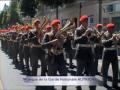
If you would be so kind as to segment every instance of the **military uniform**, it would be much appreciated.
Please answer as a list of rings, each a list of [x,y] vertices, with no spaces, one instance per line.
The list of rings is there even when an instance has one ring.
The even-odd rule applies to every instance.
[[[22,39],[23,33],[22,33],[18,35],[18,44],[19,42],[18,51],[19,57],[20,69],[23,70],[24,70],[24,63],[23,50],[23,43]]]
[[[23,34],[22,37],[22,42],[21,42],[23,45],[23,52],[22,50],[23,54],[23,57],[25,61],[25,69],[23,70],[25,70],[27,75],[30,75],[30,48],[28,44],[29,42],[29,36],[27,32]]]
[[[47,70],[46,66],[45,55],[45,50],[41,47],[41,43],[39,42],[39,38],[37,36],[38,33],[36,32],[33,34],[31,34],[30,41],[32,44],[30,50],[31,61],[32,69],[32,75],[35,76],[37,75],[38,61],[39,59],[41,62],[41,75],[44,76],[46,75],[46,68]]]
[[[12,46],[11,35],[8,41],[8,55],[10,59],[12,59],[12,55],[11,50],[12,52]]]
[[[102,59],[102,55],[103,49],[102,41],[101,40],[104,34],[103,34],[101,30],[102,30],[102,24],[97,24],[96,27],[94,38],[94,51],[95,53],[94,52],[95,56],[94,64],[95,74],[99,74],[98,69],[98,60],[101,59]]]
[[[108,70],[110,63],[111,63],[113,71],[113,80],[112,84],[113,88],[116,88],[114,89],[119,90],[117,89],[118,87],[118,62],[117,51],[116,44],[117,46],[117,41],[114,41],[113,36],[113,32],[115,31],[113,31],[115,26],[113,25],[115,24],[108,24],[107,27],[108,30],[105,34],[105,36],[102,42],[103,42],[104,47],[103,58],[102,72],[103,70],[102,74],[103,72],[103,80],[104,86],[107,86],[107,80],[108,74]]]
[[[67,73],[66,62],[64,58],[64,54],[63,47],[64,42],[63,39],[59,39],[57,43],[57,46],[55,43],[57,39],[55,35],[57,35],[55,34],[60,31],[59,30],[58,28],[53,28],[55,29],[50,32],[51,33],[46,33],[43,40],[43,48],[44,46],[47,50],[47,58],[48,72],[48,76],[57,76],[57,71],[58,71],[60,76],[67,76]],[[53,20],[51,23],[51,24],[53,27],[56,23],[58,26],[58,22],[59,23],[61,22],[58,20]],[[52,87],[49,87],[49,90],[54,90],[54,87],[50,86]],[[62,90],[66,90],[66,86],[62,86]]]
[[[18,43],[16,39],[17,38],[17,34],[18,33],[14,32],[12,34],[12,40],[11,38],[12,42],[12,58],[14,63],[16,67],[17,68],[18,68],[19,62],[17,57],[18,55]]]
[[[86,27],[81,24],[81,26],[76,29],[75,34],[75,42],[74,40],[76,47],[77,45],[77,50],[75,56],[75,57],[77,61],[77,74],[75,75],[79,76],[82,76],[85,69],[86,69],[87,75],[93,76],[94,74],[93,68],[94,60],[93,56],[94,52],[92,51],[94,51],[93,44],[93,38],[91,34],[91,30],[87,30],[88,28],[87,27],[88,16],[84,15],[85,16],[81,16],[80,21],[83,23],[85,23]],[[90,90],[95,90],[95,87],[94,86],[90,86]],[[81,90],[83,89],[79,86],[78,85],[77,90]],[[88,33],[87,34],[87,35],[84,34]],[[86,33],[86,29],[87,31]]]
[[[73,36],[71,36],[69,35],[66,39],[64,45],[63,46],[65,49],[65,53],[67,58],[69,58],[69,64],[70,68],[73,68],[73,62],[72,64],[73,57],[74,55],[72,46]]]

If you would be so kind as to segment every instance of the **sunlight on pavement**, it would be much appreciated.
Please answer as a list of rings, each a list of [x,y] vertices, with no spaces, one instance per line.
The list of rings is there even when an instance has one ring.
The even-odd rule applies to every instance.
[[[0,90],[3,90],[3,86],[1,80],[0,81]]]

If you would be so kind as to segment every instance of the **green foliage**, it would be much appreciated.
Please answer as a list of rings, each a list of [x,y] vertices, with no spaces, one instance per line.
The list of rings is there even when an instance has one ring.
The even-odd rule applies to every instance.
[[[0,26],[1,28],[5,28],[9,26],[10,25],[17,24],[15,23],[20,22],[19,14],[20,12],[19,8],[19,4],[17,0],[11,0],[10,5],[10,6],[5,5],[3,10],[0,14]]]
[[[9,13],[8,18],[8,22],[11,24],[17,24],[15,23],[19,22],[19,15],[18,6],[18,2],[14,0],[12,0],[10,6],[10,10],[8,11]]]
[[[40,2],[41,3],[42,3],[49,6],[55,7],[62,6],[64,4],[71,3],[75,1],[76,0],[39,0]]]
[[[4,11],[1,11],[0,16],[0,28],[2,28],[3,22]]]
[[[36,15],[36,10],[37,4],[36,6],[35,0],[21,0],[20,4],[21,2],[21,11],[23,16],[27,16],[34,17],[35,13]]]
[[[7,26],[8,20],[7,22],[7,17],[8,11],[7,13],[8,6],[6,5],[4,5],[4,9],[0,14],[0,27],[3,28]]]

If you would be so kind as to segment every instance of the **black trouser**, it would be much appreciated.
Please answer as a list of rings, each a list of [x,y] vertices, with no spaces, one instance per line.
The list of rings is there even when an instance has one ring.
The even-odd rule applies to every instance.
[[[8,43],[8,54],[9,58],[12,58],[12,52],[11,54],[12,48],[12,42],[10,40]]]
[[[19,44],[19,54],[20,66],[23,71],[24,67],[24,63],[23,58],[24,60],[23,51],[23,44]]]
[[[86,69],[88,74],[86,75],[93,76],[94,76],[94,68],[93,70],[94,66],[93,68],[94,62],[92,58],[87,58],[85,59],[77,59],[77,74],[75,75],[80,76],[84,75],[83,74],[83,71]],[[96,86],[89,86],[90,90],[96,90]],[[81,86],[77,86],[77,90],[82,90]],[[86,67],[86,66],[87,66],[88,67]]]
[[[47,60],[48,68],[48,75],[51,76],[56,76],[57,74],[57,72],[58,70],[61,76],[66,76],[67,75],[66,62],[64,59],[64,57],[63,53],[59,55],[54,55],[52,56],[48,55],[48,62]]]
[[[66,57],[69,58],[69,65],[72,66],[73,53],[73,52],[72,48],[71,50],[65,50],[66,54]]]
[[[103,77],[103,82],[106,83],[107,83],[108,75],[108,71],[110,63],[111,63],[113,72],[113,86],[116,86],[118,83],[118,62],[117,51],[115,50],[113,51],[104,51],[103,56],[103,63],[102,67]]]
[[[9,41],[5,40],[5,53],[7,53],[8,47],[8,42]]]
[[[94,68],[96,75],[98,72],[98,63],[99,59],[102,59],[103,47],[102,46],[99,46],[95,47],[94,51],[95,49],[95,53],[94,57],[95,55],[94,59],[95,57],[94,64]]]
[[[32,74],[33,76],[37,76],[37,71],[38,65],[38,61],[40,58],[41,64],[41,76],[45,76],[47,69],[46,65],[45,58],[46,57],[42,56],[39,58],[39,57],[35,55],[31,55],[31,60],[32,70]]]
[[[33,76],[37,76],[38,60],[42,61],[41,62],[41,75],[44,76],[45,76],[45,74],[47,70],[45,69],[47,69],[46,65],[45,56],[45,51],[40,48],[36,47],[32,47],[31,49],[30,47],[30,58],[32,59],[30,59],[32,67],[32,74]]]
[[[27,70],[30,70],[29,64],[30,62],[30,47],[28,46],[24,46],[23,49],[23,53],[25,61],[25,65]]]
[[[66,60],[65,62],[64,58],[64,54],[62,53],[58,55],[48,55],[47,59],[48,69],[48,75],[51,76],[56,76],[57,74],[57,70],[59,72],[60,76],[67,76]],[[53,90],[54,86],[50,86],[52,87],[49,87],[49,90]],[[66,86],[62,86],[62,90],[66,90]]]
[[[13,42],[12,46],[13,44],[12,49],[12,55],[13,61],[17,67],[19,63],[17,56],[18,54],[18,44],[15,42]]]
[[[82,76],[85,69],[85,68],[87,69],[89,75],[94,75],[93,64],[94,64],[94,61],[93,60],[89,60],[89,59],[82,59],[82,60],[81,59],[77,59],[77,74],[76,74],[77,76]],[[86,67],[86,66],[88,66]]]
[[[37,75],[37,69],[38,67],[35,67],[35,66],[38,66],[38,60],[40,60],[41,61],[41,76],[46,76],[47,73],[47,64],[46,64],[45,51],[42,49],[39,50],[39,48],[38,49],[39,51],[35,50],[38,53],[36,55],[31,55],[31,62],[33,66],[32,66],[32,73],[33,73],[33,75]],[[49,90],[49,87],[46,86],[36,86],[36,90]],[[36,49],[36,48],[33,48],[33,49]],[[33,60],[35,60],[34,62]],[[33,51],[34,51],[34,50]]]

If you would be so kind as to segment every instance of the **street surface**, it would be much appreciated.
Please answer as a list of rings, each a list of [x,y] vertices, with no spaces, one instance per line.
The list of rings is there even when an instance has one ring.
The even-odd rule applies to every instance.
[[[21,71],[15,68],[15,67],[12,63],[11,65],[12,60],[10,59],[9,58],[3,51],[2,52],[0,48],[0,78],[2,82],[2,84],[1,84],[0,85],[0,90],[1,90],[1,86],[2,85],[2,86],[4,89],[5,90],[35,90],[35,86],[29,86],[25,85],[24,80],[23,82],[23,77],[24,79],[25,75],[23,75]],[[72,75],[74,75],[76,71],[76,67],[75,69],[68,69],[68,75],[74,74]],[[95,90],[109,90],[104,87],[102,86],[97,86],[97,89]],[[68,85],[67,90],[76,90],[76,86],[69,86]],[[102,60],[99,60],[99,71],[101,70]],[[110,65],[109,72],[109,76],[112,76],[112,69]],[[83,90],[89,90],[89,87],[87,86],[82,86]],[[57,86],[55,87],[57,90],[61,90],[61,86]],[[98,75],[99,76],[95,76],[100,80],[102,80],[102,77]],[[112,85],[111,81],[108,81],[108,85],[110,86]],[[76,65],[76,60],[73,60],[74,65]],[[40,74],[40,69],[39,67],[38,74],[39,76]],[[120,64],[120,59],[119,61],[119,66]],[[120,82],[119,85],[120,87]],[[12,54],[12,51],[11,52]]]

